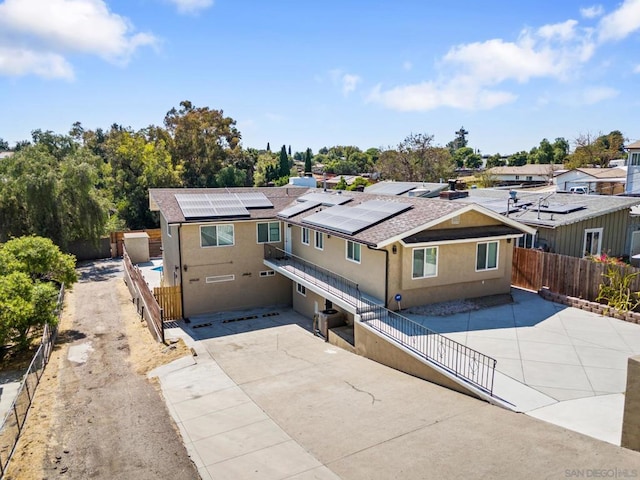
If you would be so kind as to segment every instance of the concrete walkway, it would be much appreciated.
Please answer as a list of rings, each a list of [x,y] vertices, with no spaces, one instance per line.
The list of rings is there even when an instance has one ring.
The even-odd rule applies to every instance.
[[[524,478],[566,478],[566,472],[601,468],[640,469],[640,454],[471,398],[402,373],[334,347],[312,335],[310,321],[287,309],[252,311],[192,319],[192,323],[168,331],[168,336],[182,336],[195,350],[198,356],[184,358],[150,373],[158,378],[170,411],[203,478],[325,479]]]
[[[407,316],[433,330],[492,357],[497,360],[495,394],[513,404],[515,410],[615,444],[620,444],[627,362],[628,357],[640,353],[640,325],[634,324],[546,301],[535,293],[513,288],[512,293],[514,303],[442,317],[429,317],[403,313]]]

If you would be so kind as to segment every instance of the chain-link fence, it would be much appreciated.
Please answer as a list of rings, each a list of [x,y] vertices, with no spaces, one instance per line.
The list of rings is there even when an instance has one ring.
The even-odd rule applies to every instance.
[[[37,386],[42,376],[45,367],[50,357],[57,334],[57,326],[45,325],[40,345],[33,358],[24,376],[17,394],[0,427],[0,479],[4,477],[5,472],[21,433],[30,406],[33,400]],[[59,291],[56,314],[60,320],[64,295],[64,284]]]

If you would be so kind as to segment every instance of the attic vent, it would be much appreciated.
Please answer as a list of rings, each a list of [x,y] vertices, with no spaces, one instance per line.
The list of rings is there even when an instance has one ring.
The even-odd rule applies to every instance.
[[[461,216],[457,215],[452,218],[451,219],[451,224],[456,225],[458,225],[460,222],[460,217]]]

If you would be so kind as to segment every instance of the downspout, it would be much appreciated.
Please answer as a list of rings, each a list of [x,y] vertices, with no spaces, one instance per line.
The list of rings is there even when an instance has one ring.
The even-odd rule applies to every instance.
[[[183,314],[183,319],[188,323],[184,315],[185,310],[184,309],[184,289],[182,271],[182,261],[181,238],[181,229],[182,225],[181,222],[178,226],[178,241],[179,263],[179,267],[178,269],[180,273],[179,277],[180,279],[180,293],[181,311]]]
[[[386,309],[388,306],[388,300],[389,280],[388,276],[389,272],[389,254],[388,250],[384,249],[380,249],[374,248],[368,245],[367,248],[371,250],[378,251],[385,253],[385,281],[384,306]]]

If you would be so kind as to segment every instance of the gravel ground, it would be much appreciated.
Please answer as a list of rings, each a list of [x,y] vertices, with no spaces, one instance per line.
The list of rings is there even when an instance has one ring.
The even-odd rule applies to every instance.
[[[145,378],[144,373],[150,369],[186,354],[189,350],[182,343],[169,347],[155,343],[147,329],[138,318],[115,263],[88,265],[81,273],[81,280],[67,296],[58,344],[40,384],[22,437],[17,447],[5,479],[39,479],[43,478],[149,480],[154,479],[200,479],[197,470],[189,457],[176,427],[157,388]]]

